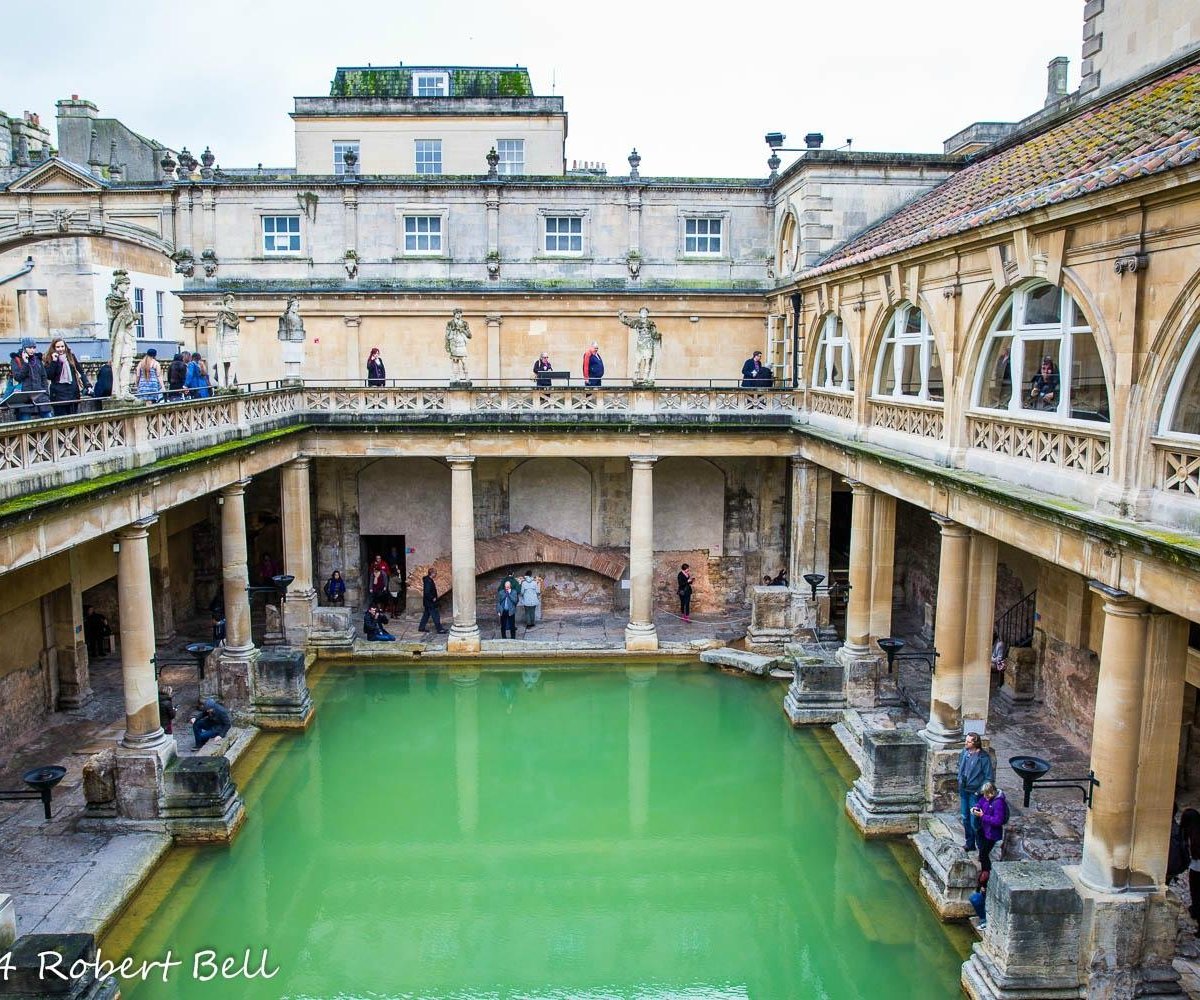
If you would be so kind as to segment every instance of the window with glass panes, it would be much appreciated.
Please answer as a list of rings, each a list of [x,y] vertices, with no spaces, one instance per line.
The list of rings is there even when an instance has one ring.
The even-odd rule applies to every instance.
[[[545,251],[552,253],[582,253],[582,218],[578,216],[546,216],[545,221]]]
[[[1200,435],[1200,327],[1198,327],[1182,357],[1167,394],[1167,401],[1164,407],[1161,434],[1176,434]]]
[[[155,292],[156,298],[156,317],[157,321],[156,326],[157,337],[161,340],[164,336],[164,307],[165,293],[161,290]]]
[[[499,157],[497,168],[499,175],[520,175],[525,173],[524,152],[524,139],[502,139],[497,141],[496,150]]]
[[[298,253],[300,249],[300,216],[264,216],[262,220],[263,232],[263,254],[279,254]]]
[[[404,216],[404,249],[406,253],[442,253],[442,220],[440,216]]]
[[[414,73],[413,78],[413,96],[421,97],[438,96],[447,96],[448,90],[448,74],[441,72],[435,73]]]
[[[442,174],[442,155],[441,140],[415,140],[415,173],[420,174]]]
[[[722,218],[689,218],[685,220],[684,252],[688,254],[720,254],[722,250]]]
[[[849,391],[854,389],[853,363],[849,339],[842,323],[836,315],[828,314],[824,321],[817,341],[811,385],[815,388]]]
[[[357,141],[333,142],[333,166],[335,175],[342,175],[346,174],[345,152],[352,152],[357,159],[355,166],[355,173],[361,173],[360,143]]]
[[[938,352],[927,320],[922,311],[913,304],[905,302],[898,306],[888,323],[877,364],[873,391],[875,395],[912,398],[931,401],[942,401],[944,397],[943,377]]]
[[[145,308],[144,299],[144,289],[134,287],[134,310],[136,314],[136,325],[137,337],[140,339],[145,337],[145,331],[144,312]]]
[[[1048,414],[1063,418],[1107,422],[1109,418],[1109,397],[1102,363],[1090,325],[1070,294],[1058,286],[1042,283],[1019,289],[1008,298],[993,324],[982,351],[973,389],[973,406],[1024,414]]]

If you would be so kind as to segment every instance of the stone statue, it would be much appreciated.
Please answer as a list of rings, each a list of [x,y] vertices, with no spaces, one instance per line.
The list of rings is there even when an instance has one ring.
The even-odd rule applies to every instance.
[[[138,316],[134,311],[128,295],[131,282],[126,270],[114,270],[111,290],[105,301],[107,310],[114,398],[129,399],[133,397],[131,385],[133,360],[136,352],[136,327]]]
[[[236,370],[239,353],[240,319],[233,306],[234,298],[233,293],[224,293],[218,307],[216,317],[216,357],[212,359],[212,370],[221,384],[227,387],[237,385]]]
[[[653,381],[654,365],[657,350],[662,341],[662,336],[655,323],[650,317],[648,308],[642,307],[636,316],[631,316],[620,310],[617,316],[623,324],[637,332],[637,365],[634,383],[649,383]]]
[[[467,343],[472,337],[469,325],[462,317],[462,310],[455,308],[452,319],[446,324],[445,333],[445,346],[452,365],[452,381],[459,382],[469,382],[469,375],[466,362],[467,356]]]
[[[285,310],[278,322],[278,339],[283,342],[300,343],[305,342],[305,330],[302,318],[299,313],[298,297],[292,296],[288,298]]]

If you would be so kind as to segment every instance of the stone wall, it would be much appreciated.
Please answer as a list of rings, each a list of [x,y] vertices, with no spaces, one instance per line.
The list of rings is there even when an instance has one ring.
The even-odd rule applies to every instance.
[[[1069,644],[1051,635],[1046,635],[1041,654],[1041,691],[1047,712],[1055,721],[1081,740],[1091,742],[1100,660],[1096,653]]]
[[[921,618],[927,605],[935,609],[941,544],[940,532],[928,512],[899,500],[896,504],[895,586],[902,592],[905,609]]]
[[[0,629],[5,637],[5,654],[0,663],[0,734],[0,745],[30,730],[44,718],[53,699],[49,685],[52,679],[43,666],[42,654],[43,632],[40,599],[36,599],[0,616]]]

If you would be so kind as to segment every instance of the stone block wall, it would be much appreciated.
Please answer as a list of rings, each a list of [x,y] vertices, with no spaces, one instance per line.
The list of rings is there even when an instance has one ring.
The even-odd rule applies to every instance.
[[[43,631],[40,599],[36,599],[0,616],[0,628],[5,636],[5,654],[0,664],[0,728],[0,744],[33,728],[46,714],[48,705],[53,704],[52,676],[45,666],[42,653]]]

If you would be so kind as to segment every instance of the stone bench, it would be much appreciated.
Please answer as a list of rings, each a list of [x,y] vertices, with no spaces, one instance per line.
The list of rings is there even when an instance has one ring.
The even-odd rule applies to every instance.
[[[233,726],[224,737],[216,737],[209,740],[195,755],[200,757],[225,756],[232,766],[242,754],[259,730],[252,727],[245,727]]]

